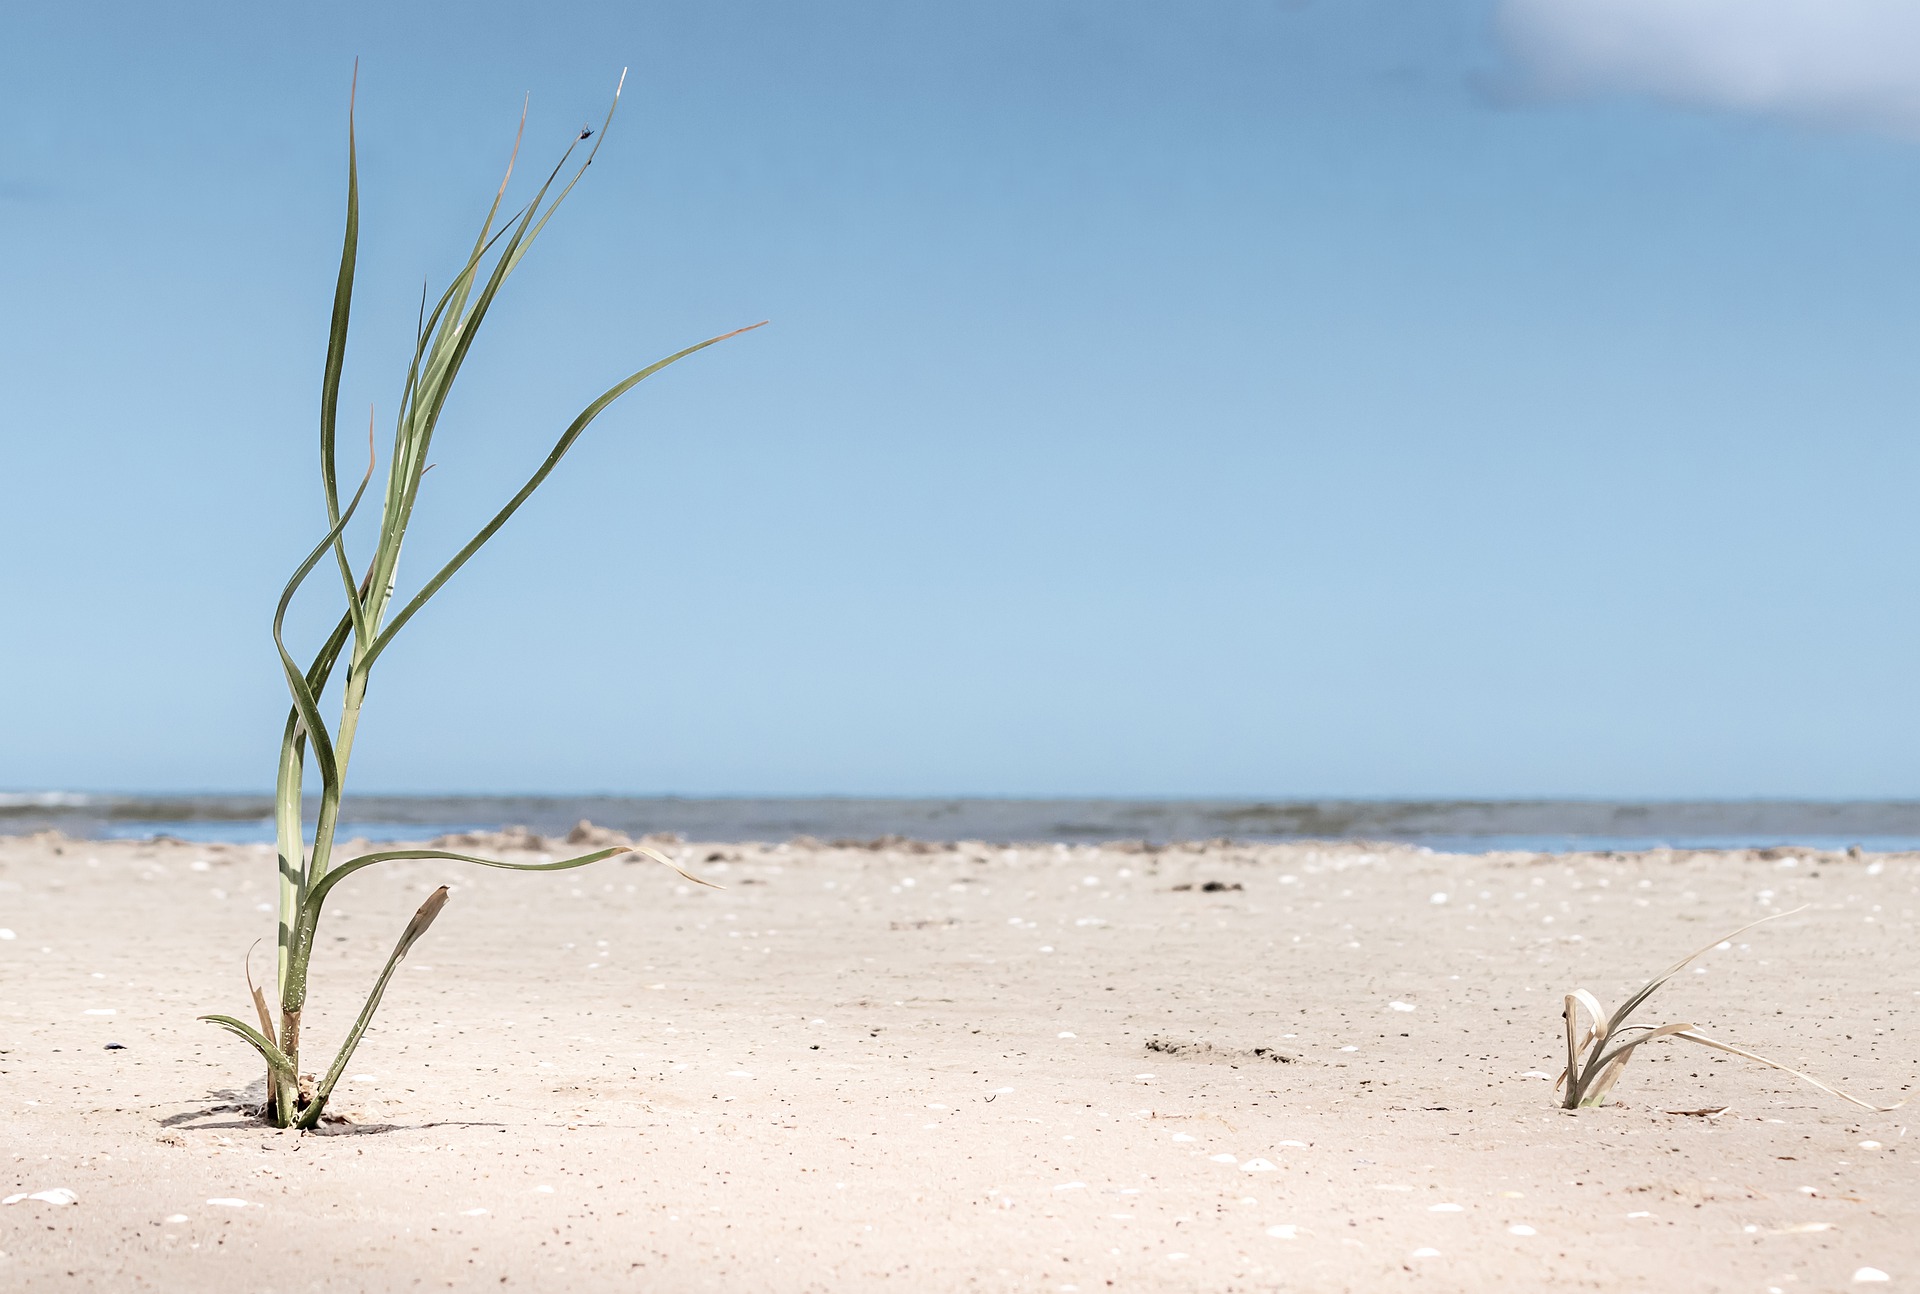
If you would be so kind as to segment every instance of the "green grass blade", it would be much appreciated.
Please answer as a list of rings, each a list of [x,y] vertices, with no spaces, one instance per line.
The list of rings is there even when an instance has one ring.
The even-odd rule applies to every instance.
[[[541,211],[547,195],[580,141],[571,144],[528,204],[518,213],[510,236],[471,311],[463,316],[457,306],[429,330],[434,338],[416,387],[409,383],[414,395],[396,437],[396,454],[383,515],[381,548],[377,556],[375,622],[382,620],[394,587],[400,546],[417,497],[434,431],[455,379],[499,289],[589,166],[606,136],[624,84],[624,69],[599,139],[558,196]],[[477,252],[451,289],[459,305],[463,305],[474,278],[474,266],[481,252]],[[485,244],[489,249],[507,229]]]
[[[252,1026],[227,1015],[209,1014],[198,1018],[218,1025],[249,1042],[260,1054],[276,1077],[292,1078],[293,1068],[287,1056],[270,1040]]]
[[[447,902],[449,889],[442,885],[423,903],[411,919],[367,998],[357,1019],[324,1078],[298,1119],[297,1126],[307,1129],[317,1125],[331,1092],[348,1064],[354,1051],[369,1025],[395,969],[413,945],[425,932]]]
[[[512,176],[523,137],[531,95],[523,104],[523,109],[505,173],[475,243],[470,263],[476,265],[492,242],[491,231]],[[467,295],[473,281],[470,274],[464,278],[465,286],[453,301],[443,329],[458,321],[464,313]],[[462,279],[456,279],[456,285],[461,283]]]
[[[612,122],[619,105],[627,71],[623,68],[610,106],[599,132],[583,163],[537,223],[523,245],[517,252],[510,253],[513,263],[508,266],[509,273],[527,247],[531,245],[548,221],[584,175],[609,135]],[[566,162],[563,156],[562,165]]]
[[[546,863],[510,863],[435,849],[417,849],[384,851],[360,856],[334,867],[314,886],[309,895],[309,906],[316,912],[332,889],[347,876],[381,862],[404,859],[436,859],[463,862],[498,869],[535,872],[559,871],[585,866],[622,853],[641,852],[641,847],[616,846],[582,856]]]
[[[372,464],[345,513],[299,567],[284,589],[273,620],[273,636],[301,723],[313,744],[314,756],[326,786],[338,785],[338,776],[331,739],[319,714],[317,694],[310,684],[307,675],[298,668],[284,643],[284,618],[294,596],[311,571],[326,554],[354,515],[371,478]]]
[[[542,465],[515,496],[384,627],[364,655],[359,668],[369,668],[403,626],[491,538],[547,478],[583,432],[602,411],[638,383],[679,360],[708,347],[764,325],[765,321],[705,340],[669,356],[627,377],[592,403],[570,425]]]
[[[377,590],[370,600],[369,620],[377,627],[391,596],[400,547],[417,493],[417,476],[424,473],[424,457],[428,447],[422,438],[423,426],[430,435],[422,402],[423,390],[436,412],[440,402],[430,394],[445,382],[437,359],[448,344],[441,336],[447,330],[444,321],[458,317],[450,312],[457,296],[462,300],[482,260],[494,245],[514,231],[511,223],[474,251],[435,304],[433,311],[416,324],[416,348],[409,367],[394,433],[394,449],[382,505],[381,536],[369,576],[370,587]],[[524,207],[511,218],[518,222],[525,214]]]
[[[323,378],[320,425],[322,478],[329,524],[340,521],[335,449],[339,390],[348,335],[357,255],[358,213],[357,162],[353,102],[357,94],[357,65],[349,111],[349,165],[347,207],[342,255],[337,275]],[[368,635],[342,535],[335,535],[334,546],[340,573],[362,642]]]

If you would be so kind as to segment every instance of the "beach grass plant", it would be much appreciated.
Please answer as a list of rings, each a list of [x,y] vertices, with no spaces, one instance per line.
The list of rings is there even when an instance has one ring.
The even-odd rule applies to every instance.
[[[1609,1015],[1593,993],[1579,988],[1564,996],[1564,1019],[1567,1062],[1556,1084],[1565,1109],[1591,1108],[1603,1104],[1638,1047],[1669,1037],[1751,1060],[1793,1075],[1815,1087],[1873,1112],[1885,1112],[1899,1107],[1873,1105],[1779,1061],[1705,1035],[1692,1022],[1653,1026],[1628,1023],[1631,1017],[1660,987],[1708,952],[1758,925],[1803,911],[1804,907],[1760,918],[1710,942],[1653,977]],[[1582,1028],[1582,1011],[1588,1020]]]
[[[513,863],[430,848],[381,850],[341,861],[334,854],[344,783],[371,674],[398,634],[533,494],[597,416],[641,381],[689,355],[746,331],[745,327],[687,347],[623,378],[580,411],[521,489],[410,597],[400,600],[396,576],[442,410],[500,290],[604,144],[619,101],[620,88],[585,158],[575,156],[594,131],[583,128],[525,206],[500,218],[525,126],[525,109],[502,182],[463,264],[431,308],[424,292],[400,402],[373,552],[357,577],[345,537],[374,476],[373,427],[369,425],[369,465],[343,508],[335,458],[339,398],[353,294],[358,237],[357,153],[350,99],[345,234],[333,301],[322,385],[319,425],[321,483],[328,530],[288,580],[273,617],[273,635],[292,700],[280,743],[275,805],[279,884],[276,1018],[263,990],[250,984],[258,1026],[230,1015],[203,1016],[249,1042],[268,1066],[267,1121],[278,1127],[314,1128],[376,1010],[396,967],[445,906],[448,888],[436,889],[409,921],[325,1074],[309,1086],[302,1072],[302,1019],[320,916],[334,887],[364,869],[401,859],[447,860],[518,871],[554,871],[582,867],[620,854],[640,853],[680,871],[669,858],[643,845],[606,848],[556,861]],[[337,567],[345,603],[337,622],[304,669],[286,646],[283,623],[297,591],[323,563]],[[317,814],[309,837],[303,815],[304,782],[309,758],[320,780]],[[338,721],[331,729],[321,716],[321,699],[341,668]]]

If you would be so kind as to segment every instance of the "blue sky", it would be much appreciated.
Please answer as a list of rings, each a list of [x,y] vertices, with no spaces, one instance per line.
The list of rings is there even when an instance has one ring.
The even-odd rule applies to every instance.
[[[697,338],[767,317],[773,324],[649,381],[597,424],[546,489],[383,658],[354,764],[360,790],[882,794],[1920,796],[1914,519],[1920,290],[1920,72],[1920,28],[1882,0],[1553,0],[869,3],[49,6],[13,13],[0,55],[0,411],[0,788],[265,789],[286,704],[267,628],[282,581],[322,531],[314,416],[343,201],[346,89],[359,56],[363,250],[344,406],[392,415],[422,276],[445,280],[495,185],[526,92],[529,160],[553,157],[632,66],[625,101],[601,159],[509,287],[449,409],[403,579],[453,547],[513,489],[580,405],[630,369]],[[318,580],[299,632],[335,615]]]

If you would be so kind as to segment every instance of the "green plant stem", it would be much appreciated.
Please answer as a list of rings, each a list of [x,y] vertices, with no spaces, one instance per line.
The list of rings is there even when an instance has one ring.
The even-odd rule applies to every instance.
[[[397,570],[442,410],[478,331],[505,281],[581,177],[608,135],[619,91],[584,162],[560,183],[586,131],[569,146],[532,198],[494,230],[508,182],[504,178],[466,261],[429,313],[423,291],[415,345],[401,398],[373,553],[356,588],[345,536],[376,470],[372,458],[358,488],[342,510],[335,458],[338,402],[353,295],[358,229],[357,148],[349,112],[347,215],[322,384],[320,428],[321,473],[328,532],[288,580],[273,620],[273,635],[293,704],[284,727],[276,778],[275,808],[279,909],[276,968],[280,1018],[276,1029],[263,995],[255,996],[262,1028],[224,1016],[203,1016],[254,1045],[269,1070],[268,1120],[278,1126],[314,1127],[351,1054],[368,1027],[398,963],[446,902],[444,887],[414,915],[323,1081],[304,1102],[300,1090],[301,1030],[318,923],[326,895],[345,876],[391,858],[440,858],[528,872],[580,867],[629,849],[611,849],[552,863],[514,864],[432,850],[385,851],[333,865],[344,787],[374,663],[408,622],[532,495],[596,417],[639,382],[679,360],[747,329],[709,338],[631,374],[584,408],[523,487],[404,604],[396,604]],[[329,557],[339,569],[347,607],[307,670],[299,671],[282,635],[289,604],[316,566]],[[321,714],[322,697],[350,640],[337,725],[330,731]],[[305,829],[303,796],[309,755],[319,776],[319,806],[310,841]],[[641,846],[637,850],[680,870],[665,856]],[[510,180],[519,145],[518,134],[506,174]],[[498,258],[483,271],[483,264],[498,245]]]

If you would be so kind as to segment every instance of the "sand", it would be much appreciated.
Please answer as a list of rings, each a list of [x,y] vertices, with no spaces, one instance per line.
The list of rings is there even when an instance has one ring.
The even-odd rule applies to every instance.
[[[655,864],[610,863],[553,877],[398,862],[343,884],[327,914],[308,1015],[309,1066],[321,1069],[414,905],[443,880],[455,887],[447,910],[402,968],[335,1101],[350,1121],[321,1136],[274,1132],[248,1117],[263,1088],[252,1053],[195,1015],[248,1012],[243,955],[271,926],[272,864],[264,847],[0,840],[0,1195],[70,1190],[78,1202],[0,1205],[0,1289],[264,1291],[428,1289],[1139,1291],[1553,1289],[1783,1291],[1920,1288],[1920,1106],[1872,1115],[1752,1063],[1665,1041],[1646,1048],[1607,1109],[1565,1114],[1554,1101],[1564,991],[1584,985],[1609,1001],[1716,934],[1769,911],[1812,905],[1712,953],[1654,1000],[1654,1022],[1688,1020],[1885,1104],[1905,1096],[1920,1073],[1920,857],[1717,853],[1456,856],[1365,844],[1143,848],[673,845],[674,855],[728,887],[702,891]]]

